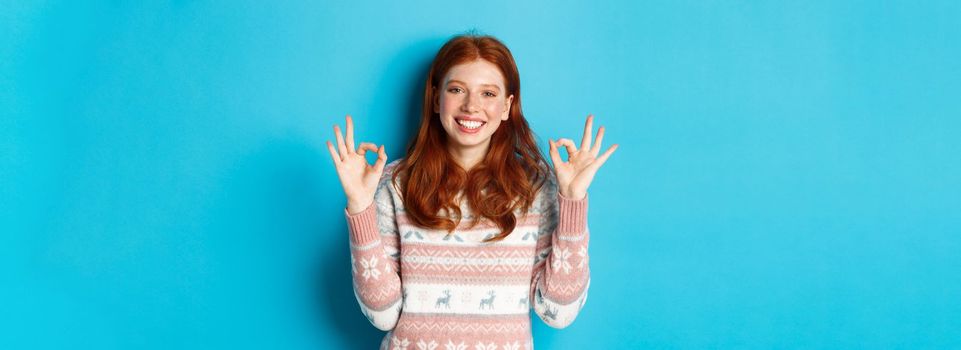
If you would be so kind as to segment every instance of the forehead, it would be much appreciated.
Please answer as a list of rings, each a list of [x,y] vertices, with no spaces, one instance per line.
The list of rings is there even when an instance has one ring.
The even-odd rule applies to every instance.
[[[466,84],[479,86],[486,85],[493,85],[501,88],[505,87],[504,78],[498,67],[492,63],[481,59],[456,65],[450,68],[444,80],[444,86],[451,82],[449,81],[456,80]]]

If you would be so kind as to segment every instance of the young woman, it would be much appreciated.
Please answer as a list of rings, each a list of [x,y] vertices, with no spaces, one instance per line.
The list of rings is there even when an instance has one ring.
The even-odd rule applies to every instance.
[[[352,117],[346,116],[346,139],[335,125],[336,146],[326,142],[348,201],[345,213],[349,231],[354,292],[365,316],[379,329],[388,331],[380,347],[384,349],[533,349],[530,308],[549,326],[562,329],[572,322],[586,300],[590,280],[588,262],[587,189],[597,171],[617,148],[616,144],[600,154],[604,130],[601,126],[592,142],[592,116],[588,116],[579,148],[571,139],[549,140],[552,168],[542,156],[522,112],[519,75],[512,54],[499,40],[488,36],[463,35],[452,38],[438,52],[427,75],[422,116],[416,139],[409,145],[406,157],[388,164],[384,147],[362,142],[355,149]],[[378,160],[371,166],[363,156],[368,151],[378,152]],[[569,161],[562,161],[557,147],[566,147]]]

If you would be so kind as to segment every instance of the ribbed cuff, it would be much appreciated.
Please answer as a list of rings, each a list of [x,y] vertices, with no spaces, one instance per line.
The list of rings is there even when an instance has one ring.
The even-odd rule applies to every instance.
[[[559,205],[559,220],[558,233],[562,235],[578,235],[586,231],[586,227],[588,203],[588,195],[579,200],[576,200],[565,197],[558,192],[557,197]]]
[[[373,242],[380,239],[379,232],[377,225],[376,201],[366,209],[353,215],[348,212],[346,208],[344,210],[345,216],[347,220],[349,233],[351,240],[353,244],[362,245]]]

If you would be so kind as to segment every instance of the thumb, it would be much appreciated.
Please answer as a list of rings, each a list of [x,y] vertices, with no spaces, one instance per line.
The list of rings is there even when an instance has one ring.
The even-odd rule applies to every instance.
[[[378,157],[374,165],[374,168],[377,173],[382,173],[386,164],[388,158],[385,149],[384,145],[381,145],[378,150]]]

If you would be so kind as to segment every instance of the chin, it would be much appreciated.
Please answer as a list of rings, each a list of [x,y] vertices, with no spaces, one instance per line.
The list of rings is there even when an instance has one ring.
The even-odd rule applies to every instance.
[[[469,147],[479,146],[484,144],[490,140],[490,136],[483,138],[479,137],[466,140],[462,138],[455,138],[454,143],[460,146]]]

